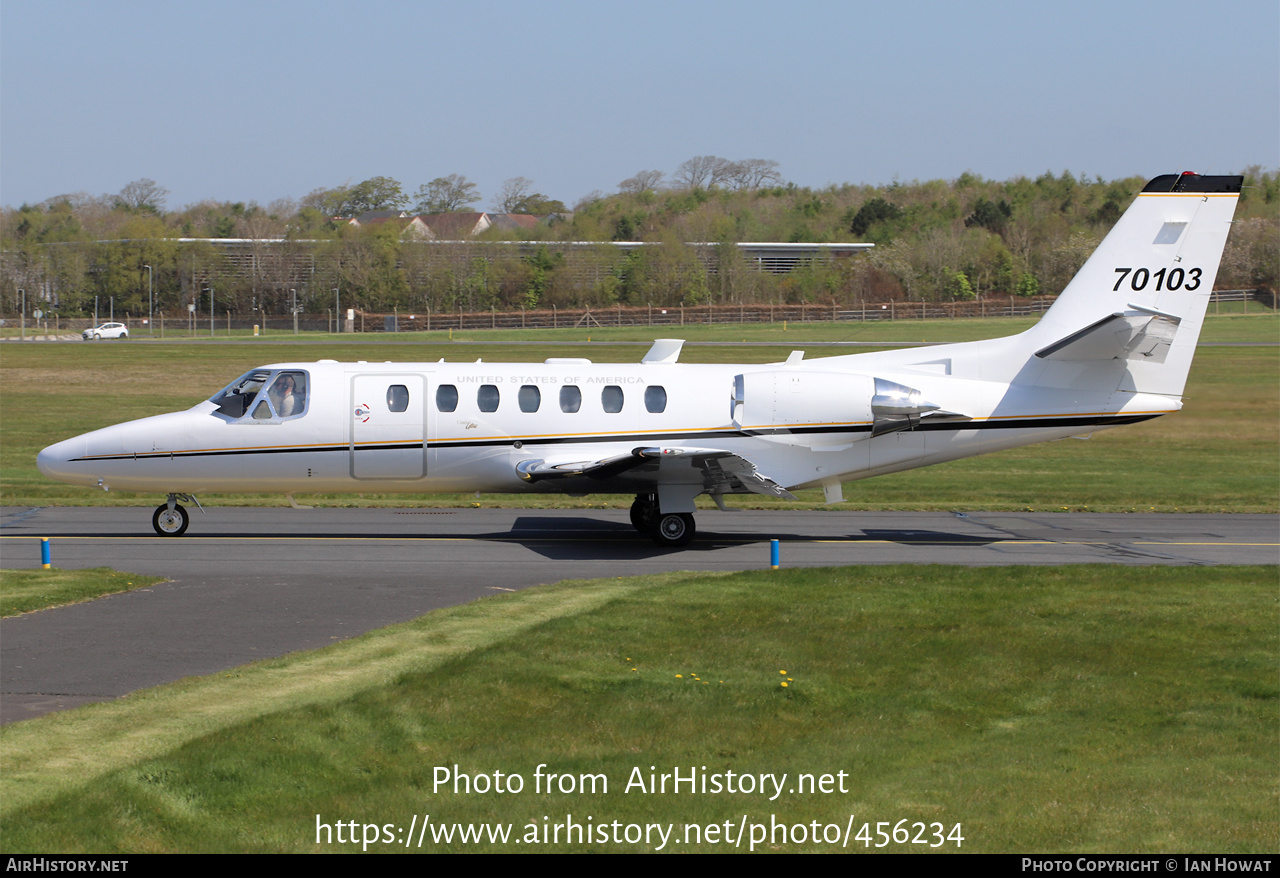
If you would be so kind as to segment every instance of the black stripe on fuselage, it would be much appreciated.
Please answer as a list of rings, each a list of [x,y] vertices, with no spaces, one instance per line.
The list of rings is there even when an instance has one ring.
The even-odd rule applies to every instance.
[[[789,435],[852,434],[870,432],[871,424],[739,430],[676,431],[668,433],[654,433],[492,438],[469,440],[437,440],[428,444],[434,449],[508,447],[519,441],[523,447],[609,443],[652,443],[699,439],[748,438],[772,435]],[[919,423],[911,430],[925,432],[951,432],[1017,429],[1047,429],[1065,427],[1107,427],[1131,424],[1153,419],[1165,413],[1144,413],[1127,415],[1104,415],[1016,418],[973,422],[941,421]],[[74,462],[93,462],[113,460],[153,460],[296,453],[351,452],[350,445],[332,446],[232,449],[217,450],[131,453],[116,455],[75,458]],[[360,444],[355,451],[411,450],[424,448],[423,442]]]

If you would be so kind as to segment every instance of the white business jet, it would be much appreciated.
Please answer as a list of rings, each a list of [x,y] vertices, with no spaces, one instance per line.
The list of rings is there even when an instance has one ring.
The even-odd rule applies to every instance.
[[[556,358],[540,363],[282,363],[255,368],[191,409],[107,427],[48,447],[38,455],[38,468],[48,477],[74,484],[168,494],[152,516],[155,532],[181,536],[190,522],[184,503],[208,492],[321,492],[493,492],[634,493],[632,524],[664,547],[685,545],[694,534],[694,498],[706,493],[724,510],[724,495],[750,493],[789,498],[796,489],[822,488],[828,503],[843,500],[841,483],[1145,420],[1177,411],[1243,178],[1186,174],[1155,177],[1146,187],[1037,325],[1019,335],[991,340],[806,360],[798,350],[784,362],[761,365],[679,364],[682,340],[658,340],[638,364],[593,364],[588,359]]]

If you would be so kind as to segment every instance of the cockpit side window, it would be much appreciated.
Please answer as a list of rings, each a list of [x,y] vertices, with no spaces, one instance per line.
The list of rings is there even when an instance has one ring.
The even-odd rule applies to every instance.
[[[277,422],[302,416],[307,410],[309,390],[309,376],[305,370],[280,370],[256,369],[242,376],[211,398],[220,413],[234,419],[243,419],[247,422]]]
[[[304,371],[286,370],[280,372],[270,386],[268,394],[278,417],[284,419],[301,416],[306,411],[307,395],[307,375]]]
[[[249,404],[271,376],[271,370],[256,369],[249,372],[227,385],[223,390],[211,397],[210,401],[217,405],[220,412],[232,418],[241,418],[249,409]]]

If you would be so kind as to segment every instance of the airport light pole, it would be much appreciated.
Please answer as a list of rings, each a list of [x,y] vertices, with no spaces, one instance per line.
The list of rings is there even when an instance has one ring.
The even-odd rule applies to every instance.
[[[149,301],[148,324],[150,334],[154,337],[153,314],[153,297],[152,268],[150,265],[144,265],[148,272],[148,287]]]
[[[19,289],[18,291],[21,297],[20,313],[21,335],[21,339],[25,341],[25,289]]]
[[[339,298],[339,288],[334,288],[333,291],[335,295],[334,320],[334,329],[337,334],[341,332],[339,321],[340,317]]]
[[[293,331],[296,336],[298,333],[298,314],[296,293],[296,289],[291,289],[291,309],[293,320]]]

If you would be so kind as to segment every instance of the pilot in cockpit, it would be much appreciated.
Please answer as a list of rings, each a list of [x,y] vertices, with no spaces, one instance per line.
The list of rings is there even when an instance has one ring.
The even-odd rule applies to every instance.
[[[279,375],[269,392],[273,402],[278,417],[283,418],[290,417],[301,412],[304,407],[305,388],[299,387],[294,374],[286,372]]]

